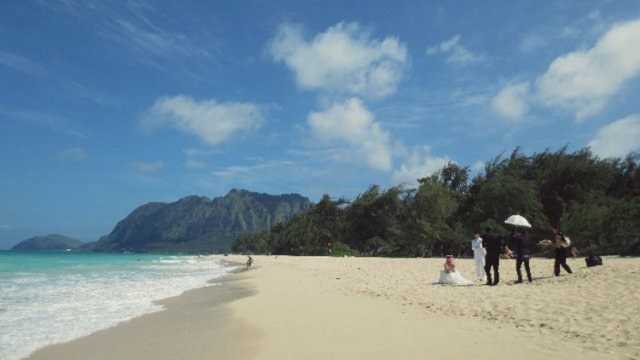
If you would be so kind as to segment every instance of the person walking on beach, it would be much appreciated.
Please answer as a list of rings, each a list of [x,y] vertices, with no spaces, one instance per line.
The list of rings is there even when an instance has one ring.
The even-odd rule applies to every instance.
[[[499,283],[499,262],[502,249],[502,243],[500,237],[492,231],[491,227],[487,227],[482,237],[483,241],[482,242],[486,251],[485,262],[485,266],[484,268],[487,280],[486,284],[494,286]],[[491,269],[493,268],[494,277],[492,282]]]
[[[572,272],[570,268],[566,262],[567,257],[565,243],[566,245],[567,241],[565,237],[561,231],[556,227],[552,227],[552,231],[554,235],[553,243],[555,256],[554,267],[554,275],[559,277],[560,273],[560,265],[566,272],[571,274]]]
[[[473,238],[471,242],[471,246],[474,253],[474,258],[476,269],[476,275],[477,281],[485,281],[486,277],[484,268],[485,264],[485,258],[486,252],[482,244],[483,240],[478,233],[475,233]]]
[[[524,262],[525,271],[526,271],[528,281],[532,283],[532,278],[530,270],[529,262],[531,255],[528,245],[528,239],[525,234],[524,230],[518,230],[514,237],[514,242],[513,246],[516,253],[516,270],[518,278],[517,283],[521,283],[523,282],[522,278],[521,267]]]

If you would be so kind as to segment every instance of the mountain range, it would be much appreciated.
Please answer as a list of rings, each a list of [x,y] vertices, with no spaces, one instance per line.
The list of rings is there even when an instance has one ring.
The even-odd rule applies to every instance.
[[[12,247],[11,250],[16,251],[64,251],[68,249],[73,250],[78,248],[85,243],[78,240],[59,234],[51,234],[46,236],[38,236],[24,240]]]
[[[296,214],[306,211],[310,204],[309,199],[297,194],[272,195],[233,189],[225,196],[212,199],[201,196],[188,196],[173,203],[149,203],[139,207],[117,224],[111,233],[97,241],[81,246],[81,250],[101,252],[119,252],[123,251],[144,252],[224,253],[229,252],[234,241],[240,234],[251,233],[267,229],[276,223],[289,220]]]
[[[142,252],[165,253],[229,253],[232,245],[238,235],[252,233],[267,229],[279,222],[287,221],[297,214],[306,211],[310,205],[309,199],[297,194],[272,195],[234,189],[224,196],[212,199],[202,196],[188,196],[172,203],[153,202],[140,206],[117,224],[110,234],[102,237],[97,241],[86,243],[60,235],[40,236],[25,240],[14,246],[11,250],[26,251],[57,251],[70,249],[76,251],[103,252]]]

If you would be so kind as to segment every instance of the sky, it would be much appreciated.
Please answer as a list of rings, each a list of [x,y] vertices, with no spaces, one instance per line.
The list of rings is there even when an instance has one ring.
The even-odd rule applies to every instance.
[[[385,188],[398,185],[415,186],[417,179],[433,174],[450,162],[469,167],[472,175],[482,172],[484,163],[519,146],[526,155],[567,146],[570,152],[587,147],[600,158],[623,157],[640,148],[640,0],[463,1],[293,0],[283,1],[144,1],[27,0],[0,2],[0,249],[6,249],[26,238],[56,233],[91,242],[108,233],[135,208],[149,202],[173,202],[191,194],[216,198],[235,188],[272,194],[297,193],[317,202],[324,194],[351,200],[375,184]]]

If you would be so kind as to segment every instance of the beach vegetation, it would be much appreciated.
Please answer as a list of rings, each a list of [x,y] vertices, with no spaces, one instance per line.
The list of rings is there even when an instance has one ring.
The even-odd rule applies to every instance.
[[[469,241],[473,233],[482,231],[487,225],[506,237],[514,229],[503,223],[509,215],[518,214],[525,216],[533,226],[527,230],[530,238],[539,240],[550,237],[550,226],[557,225],[569,236],[582,253],[640,255],[640,154],[632,153],[625,158],[600,159],[587,148],[570,153],[565,145],[556,151],[547,150],[527,156],[519,147],[507,156],[501,154],[486,162],[483,170],[471,177],[470,169],[450,162],[439,171],[419,179],[417,187],[403,185],[384,189],[378,185],[371,186],[350,202],[342,198],[334,200],[328,195],[291,219],[259,233],[242,235],[235,242],[233,250],[238,252],[247,249],[265,253],[303,255],[329,254],[324,245],[329,241],[334,244],[332,255],[347,253],[365,256],[398,256],[419,257],[452,254],[459,256],[471,256]],[[550,255],[547,249],[539,248],[537,255]]]
[[[332,250],[329,254],[332,256],[338,257],[349,256],[358,256],[360,253],[356,250],[350,247],[347,243],[337,242],[332,244]]]

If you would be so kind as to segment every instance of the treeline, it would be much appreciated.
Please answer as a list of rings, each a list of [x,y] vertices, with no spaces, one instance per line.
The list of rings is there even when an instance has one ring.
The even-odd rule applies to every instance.
[[[500,155],[485,164],[484,172],[469,180],[469,168],[450,163],[437,173],[419,180],[417,189],[400,186],[384,190],[375,184],[351,202],[341,198],[335,200],[326,195],[316,204],[287,222],[277,224],[269,230],[239,237],[233,245],[234,252],[245,252],[299,255],[319,255],[328,253],[326,243],[332,242],[332,255],[401,256],[440,256],[446,254],[471,255],[470,240],[473,234],[489,226],[506,236],[512,229],[503,223],[508,216],[517,213],[527,218],[532,225],[527,234],[533,241],[550,237],[549,229],[553,225],[558,225],[582,253],[640,255],[640,155],[632,153],[624,159],[599,159],[586,148],[569,154],[565,147],[555,152],[546,151],[527,156],[518,147],[507,157]],[[541,248],[538,253],[549,251]]]

